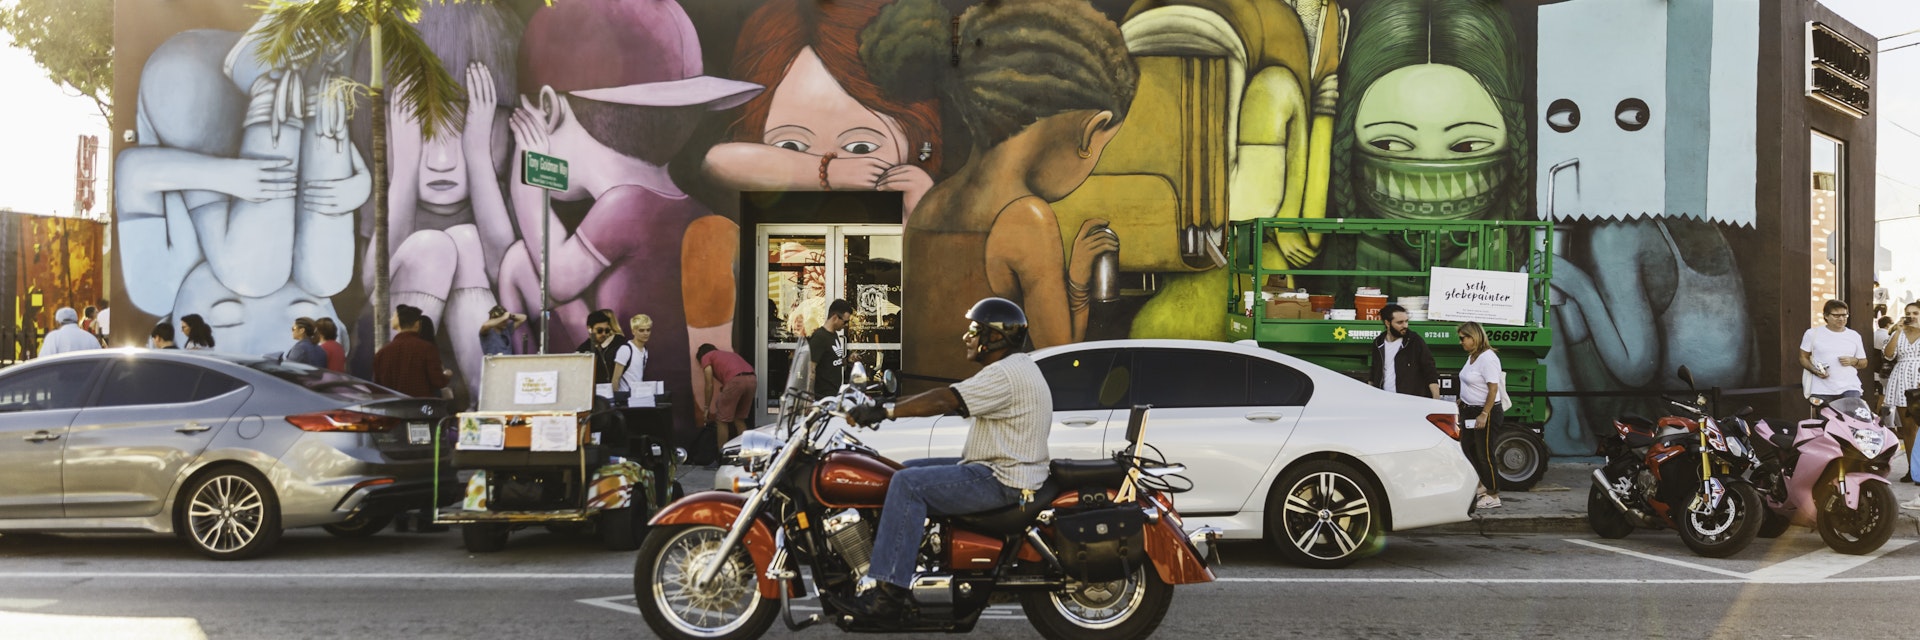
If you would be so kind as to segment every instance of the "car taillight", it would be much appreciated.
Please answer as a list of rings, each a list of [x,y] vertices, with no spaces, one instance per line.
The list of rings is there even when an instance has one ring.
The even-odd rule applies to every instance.
[[[330,411],[286,416],[286,420],[302,430],[313,432],[385,432],[393,427],[396,421],[385,417],[347,410]]]
[[[1456,414],[1430,414],[1425,418],[1436,427],[1451,438],[1458,441],[1460,437]]]

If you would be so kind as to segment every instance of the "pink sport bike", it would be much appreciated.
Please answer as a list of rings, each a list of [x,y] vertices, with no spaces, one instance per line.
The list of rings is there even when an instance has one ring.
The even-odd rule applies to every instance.
[[[1817,417],[1777,426],[1762,419],[1756,427],[1755,449],[1764,464],[1755,469],[1753,480],[1769,509],[1758,535],[1767,539],[1779,536],[1790,524],[1814,527],[1828,546],[1840,553],[1859,555],[1878,550],[1890,537],[1897,521],[1898,506],[1888,478],[1893,458],[1900,454],[1901,445],[1894,432],[1881,425],[1874,410],[1860,398],[1848,397],[1824,403],[1816,397],[1809,400],[1817,409]]]

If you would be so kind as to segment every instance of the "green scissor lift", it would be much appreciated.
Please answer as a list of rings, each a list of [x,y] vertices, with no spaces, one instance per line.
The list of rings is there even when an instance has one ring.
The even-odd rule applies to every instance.
[[[1552,342],[1547,299],[1552,260],[1552,221],[1465,220],[1311,219],[1278,218],[1234,222],[1229,227],[1227,259],[1233,280],[1227,331],[1230,341],[1253,340],[1261,345],[1365,380],[1373,340],[1383,328],[1381,321],[1265,318],[1265,305],[1256,301],[1250,315],[1243,314],[1243,292],[1256,291],[1276,277],[1297,283],[1340,282],[1345,291],[1317,290],[1312,293],[1335,295],[1340,307],[1350,307],[1353,286],[1416,283],[1422,296],[1433,266],[1528,273],[1528,315],[1524,325],[1486,325],[1490,343],[1498,350],[1514,405],[1505,415],[1508,427],[1494,447],[1504,488],[1528,489],[1544,473],[1547,450],[1538,433],[1551,411],[1546,398],[1516,395],[1546,389],[1547,375],[1544,360]],[[1371,241],[1392,243],[1411,261],[1412,270],[1266,268],[1259,259],[1263,240],[1282,233],[1324,234],[1321,246],[1325,253],[1338,236],[1371,236]],[[1459,348],[1455,321],[1423,321],[1409,325],[1426,340],[1447,383],[1442,393],[1451,395],[1451,376],[1465,364],[1465,354]]]

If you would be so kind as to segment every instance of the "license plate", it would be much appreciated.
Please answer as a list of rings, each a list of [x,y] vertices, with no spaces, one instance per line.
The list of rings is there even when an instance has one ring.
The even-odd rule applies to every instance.
[[[408,435],[408,443],[414,445],[425,445],[431,443],[431,433],[430,426],[425,423],[408,423],[407,429]]]

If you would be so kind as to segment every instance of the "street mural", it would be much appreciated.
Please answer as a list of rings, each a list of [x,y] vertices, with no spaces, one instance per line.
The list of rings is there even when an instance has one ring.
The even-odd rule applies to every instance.
[[[1483,0],[556,0],[427,6],[418,26],[467,96],[462,128],[427,140],[403,109],[389,116],[392,300],[425,310],[465,388],[478,382],[477,327],[493,304],[538,317],[542,228],[551,228],[552,349],[572,350],[594,309],[654,318],[647,378],[665,380],[682,430],[696,427],[694,347],[751,345],[753,306],[737,308],[755,256],[741,256],[741,192],[879,189],[903,194],[905,373],[955,379],[970,371],[952,348],[973,300],[999,294],[1027,307],[1036,347],[1123,336],[1224,339],[1230,286],[1220,251],[1228,222],[1269,217],[1556,221],[1549,390],[1633,391],[1662,387],[1682,363],[1711,385],[1738,386],[1755,364],[1746,289],[1728,237],[1752,226],[1757,0],[1703,3]],[[350,345],[370,345],[371,229],[364,114],[327,87],[367,73],[355,42],[309,51],[293,69],[262,69],[232,8],[208,9],[204,27],[156,37],[140,68],[136,143],[115,164],[124,301],[157,318],[197,312],[213,323],[221,349],[263,353],[284,350],[292,316],[348,318]],[[1278,235],[1262,243],[1268,266],[1392,270],[1414,261],[1393,239]],[[1558,453],[1590,452],[1593,428],[1638,400],[1556,398],[1547,437]],[[824,273],[801,274],[780,317],[784,334],[805,335],[824,318]],[[525,150],[569,159],[573,182],[543,210],[541,191],[517,180]],[[767,248],[780,261],[825,261],[824,247],[791,242]],[[1390,295],[1424,295],[1423,282],[1378,278]],[[125,15],[172,11],[163,0],[127,0]],[[1333,291],[1355,282],[1302,282]],[[1514,251],[1540,239],[1511,236]]]

